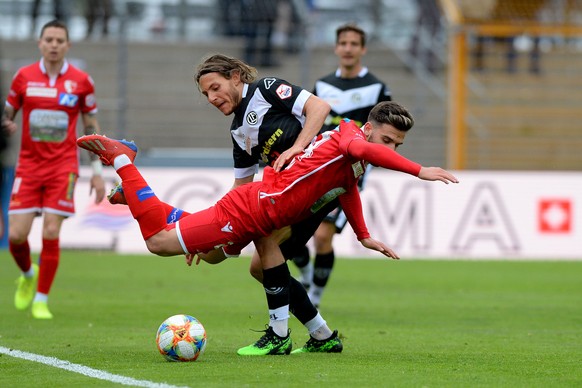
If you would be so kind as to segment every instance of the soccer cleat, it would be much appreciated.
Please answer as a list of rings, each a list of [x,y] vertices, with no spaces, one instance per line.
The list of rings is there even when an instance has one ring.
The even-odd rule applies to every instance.
[[[300,348],[293,351],[292,354],[305,353],[341,353],[343,349],[343,345],[338,335],[338,331],[336,329],[329,338],[324,340],[318,340],[312,337],[308,340],[304,346]]]
[[[273,329],[269,326],[265,331],[265,334],[255,343],[245,347],[238,349],[237,354],[244,356],[253,356],[276,355],[286,355],[290,354],[292,347],[292,342],[288,331],[287,337],[281,337],[274,333]]]
[[[125,197],[124,194],[123,188],[121,183],[119,183],[112,189],[110,193],[107,197],[108,201],[113,205],[117,204],[126,205],[127,205],[127,202]]]
[[[32,277],[28,278],[22,275],[17,279],[17,289],[15,294],[14,301],[15,307],[19,310],[25,310],[29,306],[33,299],[35,294],[39,273],[39,269],[38,265],[33,263],[32,268],[34,269],[34,273]]]
[[[128,156],[131,161],[133,162],[136,156],[138,149],[135,143],[125,140],[116,140],[105,137],[107,136],[94,134],[83,136],[77,139],[77,145],[99,156],[100,160],[106,165],[112,166],[115,158],[120,155],[124,154]]]
[[[53,315],[52,314],[48,308],[48,306],[47,302],[36,301],[32,303],[32,314],[33,318],[38,319],[52,319]]]

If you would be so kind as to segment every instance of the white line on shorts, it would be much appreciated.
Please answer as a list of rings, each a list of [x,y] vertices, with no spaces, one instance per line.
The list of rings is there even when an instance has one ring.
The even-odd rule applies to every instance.
[[[139,380],[125,376],[117,375],[78,364],[73,363],[55,358],[35,354],[8,348],[0,346],[0,354],[4,354],[9,356],[31,361],[37,362],[54,367],[81,374],[93,378],[99,379],[124,385],[152,388],[186,388],[163,383],[157,383],[146,380]]]

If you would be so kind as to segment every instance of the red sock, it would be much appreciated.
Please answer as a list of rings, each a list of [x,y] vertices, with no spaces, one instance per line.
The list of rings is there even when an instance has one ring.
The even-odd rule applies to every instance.
[[[191,213],[185,211],[163,202],[161,202],[164,208],[167,223],[170,224],[175,222],[191,214]]]
[[[42,249],[40,255],[40,267],[37,290],[39,292],[48,295],[51,287],[55,278],[59,263],[60,255],[59,239],[53,240],[49,240],[43,239]]]
[[[26,241],[21,244],[16,244],[9,241],[9,250],[13,257],[17,265],[22,272],[27,272],[31,267],[32,263],[30,253],[30,247],[28,241]]]
[[[132,215],[138,222],[144,240],[147,240],[154,235],[166,228],[167,224],[166,207],[157,197],[147,183],[138,170],[132,163],[117,170],[118,175],[122,178],[124,194]]]

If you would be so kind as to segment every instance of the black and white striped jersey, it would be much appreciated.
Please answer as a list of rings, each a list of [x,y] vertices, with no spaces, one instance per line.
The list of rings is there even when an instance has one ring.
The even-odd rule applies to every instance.
[[[331,105],[331,111],[325,122],[324,130],[329,130],[335,128],[340,122],[342,118],[348,118],[356,122],[357,126],[362,126],[367,120],[370,111],[378,102],[391,100],[391,91],[384,83],[367,70],[369,69],[364,66],[356,78],[340,78],[340,69],[316,81],[313,93],[327,102]]]
[[[230,128],[233,144],[233,155],[235,174],[235,178],[243,178],[258,172],[259,160],[271,166],[279,155],[292,146],[303,128],[305,117],[303,113],[304,106],[308,98],[312,95],[309,91],[278,78],[269,77],[244,85],[241,103],[235,111],[234,118]]]

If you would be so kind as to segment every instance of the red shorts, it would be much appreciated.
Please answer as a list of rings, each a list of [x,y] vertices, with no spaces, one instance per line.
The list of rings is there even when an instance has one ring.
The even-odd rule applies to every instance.
[[[232,190],[223,197],[216,205],[204,210],[189,215],[179,220],[176,227],[178,238],[183,249],[188,253],[207,252],[211,250],[221,248],[229,256],[238,256],[243,248],[257,237],[268,235],[273,229],[271,223],[265,219],[260,210],[258,196],[259,185],[255,183],[241,186],[236,190]]]
[[[17,173],[14,180],[9,207],[9,214],[40,213],[44,212],[56,214],[67,217],[75,215],[74,191],[78,176],[76,173],[68,172],[48,175],[43,175],[31,173],[21,174]]]

